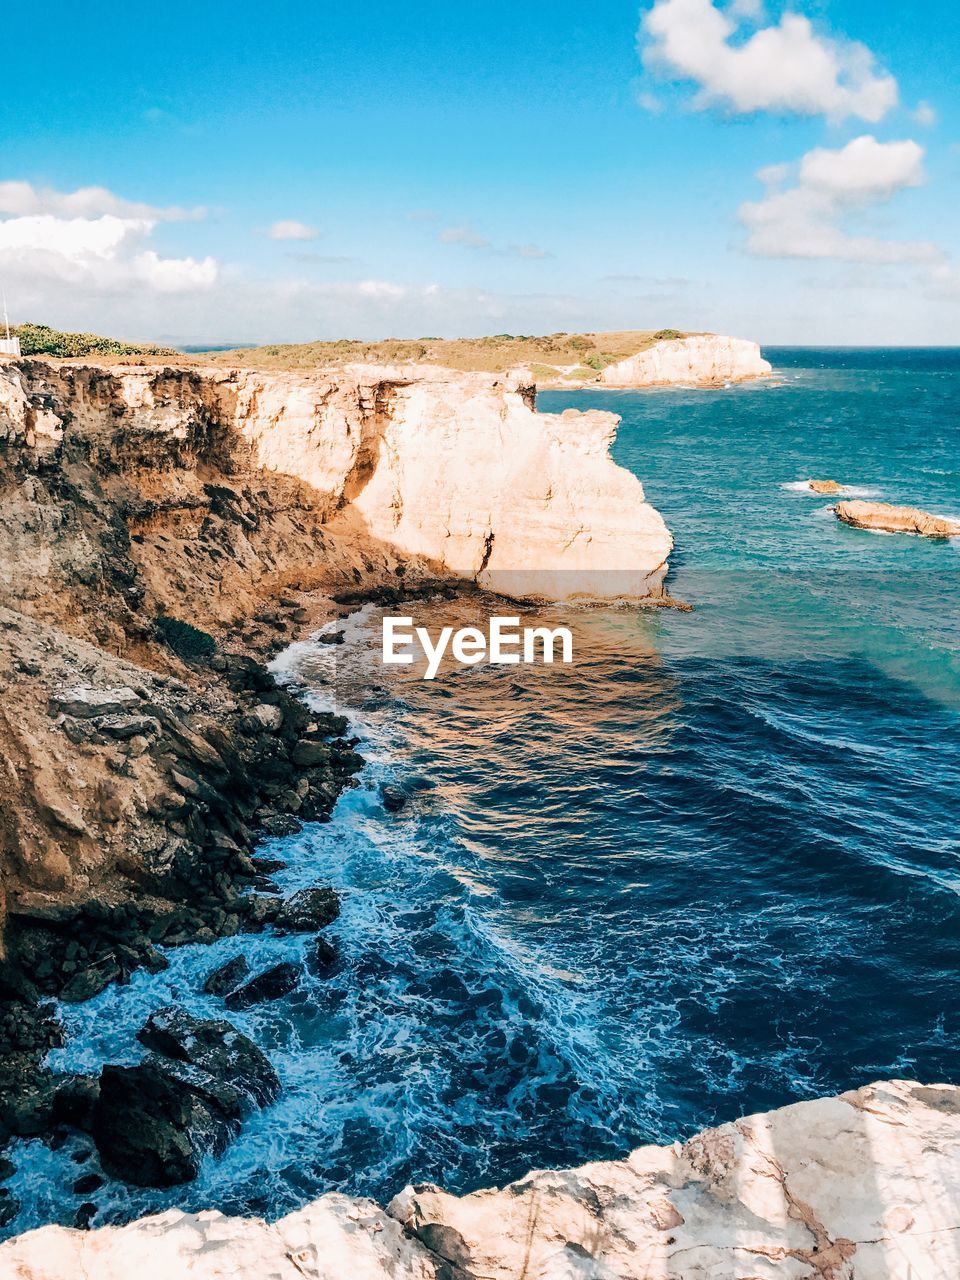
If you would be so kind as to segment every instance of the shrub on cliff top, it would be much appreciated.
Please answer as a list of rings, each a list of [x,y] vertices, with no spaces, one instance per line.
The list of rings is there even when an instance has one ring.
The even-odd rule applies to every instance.
[[[19,338],[23,355],[39,354],[73,358],[89,355],[175,355],[172,349],[158,346],[128,343],[90,333],[74,333],[58,331],[44,324],[25,323],[11,328]]]
[[[161,614],[156,618],[155,629],[160,640],[183,660],[194,660],[210,656],[216,651],[216,642],[211,635],[187,622],[167,614]]]
[[[663,329],[656,332],[654,335],[654,341],[679,339],[684,336],[681,332],[675,329]]]

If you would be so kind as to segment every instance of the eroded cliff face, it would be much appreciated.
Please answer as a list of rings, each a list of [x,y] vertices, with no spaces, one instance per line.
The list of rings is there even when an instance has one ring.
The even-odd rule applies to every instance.
[[[771,373],[771,364],[762,358],[759,345],[747,340],[719,335],[703,334],[678,339],[662,340],[633,356],[609,366],[602,371],[598,380],[602,385],[624,388],[639,388],[680,384],[702,387],[717,387],[729,382],[748,381]]]
[[[385,1208],[332,1193],[273,1224],[209,1212],[191,1216],[175,1210],[122,1227],[83,1232],[48,1226],[0,1246],[0,1275],[26,1280],[125,1280],[133,1274],[148,1280],[227,1280],[246,1276],[279,1280],[537,1280],[914,1280],[920,1276],[946,1280],[959,1274],[960,1088],[892,1081],[742,1119],[668,1147],[642,1146],[624,1160],[590,1164],[574,1170],[536,1172],[505,1188],[456,1197],[430,1186],[409,1187]]]
[[[657,595],[672,540],[635,477],[612,464],[607,451],[618,420],[606,413],[538,415],[528,385],[495,375],[360,366],[328,372],[280,373],[165,367],[109,369],[91,365],[22,361],[0,364],[0,670],[6,696],[0,710],[0,770],[6,795],[0,818],[0,890],[19,912],[54,911],[58,904],[150,892],[198,837],[194,817],[240,765],[253,775],[256,751],[274,752],[278,735],[252,731],[247,751],[212,745],[205,767],[218,776],[188,784],[190,750],[171,736],[176,722],[203,738],[247,711],[221,670],[180,660],[159,634],[164,615],[195,624],[245,655],[263,653],[323,616],[322,597],[387,584],[409,591],[427,579],[463,579],[516,595]],[[124,705],[78,715],[68,696],[76,688],[126,691]],[[268,819],[280,796],[260,796],[259,818]],[[212,838],[233,844],[238,835],[219,821]],[[299,801],[285,796],[280,812],[300,812]]]

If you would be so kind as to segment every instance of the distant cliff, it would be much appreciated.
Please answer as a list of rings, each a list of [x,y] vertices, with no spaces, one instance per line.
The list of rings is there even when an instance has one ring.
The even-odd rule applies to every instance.
[[[771,364],[762,358],[759,345],[751,341],[711,334],[704,334],[659,341],[634,355],[607,366],[599,375],[598,382],[604,386],[624,388],[639,388],[680,384],[704,387],[717,387],[729,382],[739,382],[763,377],[771,372]]]

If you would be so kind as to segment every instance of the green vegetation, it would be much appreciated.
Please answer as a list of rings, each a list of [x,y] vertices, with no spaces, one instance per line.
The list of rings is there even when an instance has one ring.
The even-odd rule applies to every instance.
[[[155,629],[159,639],[182,659],[188,661],[211,656],[216,651],[216,643],[213,637],[206,632],[182,620],[168,614],[160,614],[155,621]]]
[[[680,331],[673,329],[664,329],[657,331],[654,335],[655,341],[679,339],[687,336]]]
[[[11,332],[19,338],[23,355],[47,355],[59,357],[73,358],[91,355],[172,355],[176,354],[172,349],[158,346],[126,343],[118,340],[89,333],[74,333],[58,331],[44,324],[25,323],[12,328]]]

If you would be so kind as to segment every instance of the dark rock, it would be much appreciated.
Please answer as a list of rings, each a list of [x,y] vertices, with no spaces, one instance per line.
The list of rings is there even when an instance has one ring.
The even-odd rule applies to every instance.
[[[404,808],[408,802],[409,796],[402,788],[388,784],[381,786],[381,792],[384,808],[389,812],[398,812]]]
[[[99,1095],[99,1078],[94,1075],[76,1074],[57,1078],[57,1089],[54,1097],[53,1114],[56,1121],[87,1132],[92,1128],[94,1113]]]
[[[330,746],[323,741],[312,738],[304,738],[299,741],[293,749],[291,757],[295,765],[305,768],[321,766],[329,762],[331,755]]]
[[[320,644],[327,645],[342,645],[345,641],[345,633],[342,631],[325,632],[317,636],[316,639]]]
[[[250,966],[245,956],[238,955],[212,971],[208,976],[203,987],[204,992],[217,996],[224,996],[237,987],[250,972]]]
[[[153,717],[130,715],[115,715],[96,718],[95,724],[98,731],[116,740],[126,740],[136,737],[150,738],[159,736],[161,729],[159,721]]]
[[[348,726],[347,717],[329,712],[322,712],[315,716],[314,723],[319,733],[332,737],[338,737],[346,733]]]
[[[6,1188],[0,1188],[0,1228],[6,1228],[19,1214],[21,1207],[20,1201]]]
[[[8,1159],[4,1157],[0,1157],[0,1181],[4,1181],[10,1178],[16,1171],[16,1166]]]
[[[97,1207],[95,1203],[86,1201],[79,1206],[74,1216],[73,1225],[75,1229],[82,1230],[88,1230],[97,1211]]]
[[[315,932],[330,924],[338,917],[340,909],[338,897],[334,890],[327,887],[314,886],[300,890],[284,900],[274,922],[279,933]]]
[[[248,927],[254,930],[276,920],[284,904],[282,898],[262,895],[251,895],[241,900],[242,911],[248,923]]]
[[[177,1006],[168,1006],[154,1012],[136,1037],[144,1046],[158,1054],[197,1066],[248,1094],[256,1104],[262,1106],[273,1100],[279,1091],[279,1080],[270,1062],[255,1044],[225,1020],[205,1020],[196,1018]]]
[[[92,965],[81,970],[73,976],[60,993],[60,998],[65,1002],[72,1003],[84,1001],[98,994],[113,982],[119,980],[122,975],[121,967],[116,957],[112,954],[100,958]]]
[[[104,1179],[99,1175],[95,1173],[90,1173],[82,1176],[73,1183],[72,1190],[76,1193],[82,1195],[88,1194],[100,1188],[104,1183]]]
[[[221,1154],[238,1130],[243,1115],[253,1106],[264,1106],[279,1093],[279,1080],[270,1062],[254,1043],[225,1021],[196,1019],[180,1008],[170,1007],[156,1011],[137,1035],[151,1052],[137,1067],[105,1066],[101,1072],[99,1097],[92,1132],[105,1169],[136,1185],[161,1187],[179,1184],[195,1177],[204,1154]]]
[[[284,860],[280,859],[257,855],[250,859],[253,864],[256,871],[262,874],[269,875],[285,869],[287,864]]]
[[[53,696],[53,702],[57,709],[70,716],[87,719],[105,715],[118,715],[126,713],[140,705],[141,699],[133,689],[126,687],[99,690],[88,686],[81,686]]]
[[[231,1010],[243,1010],[256,1004],[281,998],[296,987],[302,974],[300,966],[291,962],[282,962],[257,975],[248,982],[229,993],[225,999],[226,1007]]]
[[[261,825],[267,835],[277,837],[295,834],[300,831],[302,824],[299,819],[290,814],[275,813],[270,815],[262,820]]]
[[[314,971],[324,972],[330,970],[337,962],[337,951],[331,942],[321,935],[315,939],[308,955],[308,963]]]
[[[3,1074],[0,1086],[0,1131],[23,1137],[37,1136],[48,1131],[53,1124],[56,1083],[53,1075],[42,1067],[35,1056],[30,1054],[18,1054],[3,1061]]]

